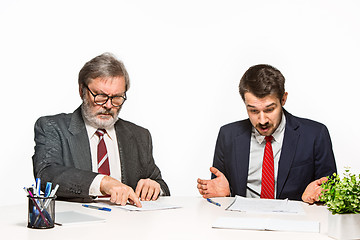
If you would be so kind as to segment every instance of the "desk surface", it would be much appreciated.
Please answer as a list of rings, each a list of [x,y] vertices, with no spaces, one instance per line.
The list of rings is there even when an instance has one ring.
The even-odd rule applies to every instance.
[[[327,237],[327,216],[328,212],[324,206],[308,205],[302,202],[306,215],[275,214],[270,216],[275,218],[320,221],[320,233],[285,232],[275,231],[263,231],[220,229],[215,229],[211,227],[214,222],[217,218],[226,216],[231,217],[269,217],[269,214],[261,215],[229,211],[224,210],[233,200],[233,198],[215,198],[217,202],[221,203],[221,207],[216,206],[207,202],[206,200],[200,197],[161,197],[158,201],[174,204],[181,206],[183,208],[156,211],[140,212],[131,212],[116,208],[112,208],[112,212],[101,211],[82,207],[80,203],[76,203],[56,201],[56,212],[68,211],[71,210],[107,219],[105,223],[97,223],[66,226],[56,226],[52,229],[43,230],[31,229],[27,228],[27,204],[0,207],[0,231],[3,236],[7,236],[13,239],[31,239],[35,240],[44,239],[54,240],[83,239],[87,238],[96,239],[100,238],[115,239],[204,239],[208,240],[215,239],[249,238],[256,239],[274,239],[278,240],[283,239],[289,240],[304,239],[314,239],[318,240],[331,238]]]

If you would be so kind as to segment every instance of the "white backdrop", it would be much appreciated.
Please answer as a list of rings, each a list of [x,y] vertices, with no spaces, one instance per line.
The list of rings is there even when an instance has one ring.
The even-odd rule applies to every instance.
[[[248,117],[237,89],[239,80],[246,69],[254,64],[267,63],[276,67],[284,74],[289,95],[285,108],[294,115],[313,119],[326,124],[331,134],[338,170],[343,171],[343,166],[349,166],[359,174],[360,160],[356,154],[360,132],[358,124],[360,116],[358,109],[360,38],[360,1],[352,1],[286,1],[193,0],[171,1],[162,0],[144,1],[96,1],[0,0],[0,53],[2,109],[1,118],[2,133],[1,142],[1,188],[3,196],[0,200],[0,205],[21,202],[26,198],[21,188],[32,184],[33,125],[39,116],[74,111],[82,101],[78,95],[77,74],[85,62],[104,52],[112,52],[124,61],[130,75],[131,87],[128,93],[128,100],[120,113],[121,117],[149,129],[152,134],[154,146],[154,158],[170,188],[172,195],[197,195],[196,182],[197,177],[208,178],[217,134],[221,125]]]

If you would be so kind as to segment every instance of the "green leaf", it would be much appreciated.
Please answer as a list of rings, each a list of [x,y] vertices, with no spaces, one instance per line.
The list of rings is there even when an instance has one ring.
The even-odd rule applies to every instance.
[[[356,175],[351,173],[349,168],[346,167],[342,180],[339,175],[335,173],[329,177],[328,176],[329,180],[321,185],[322,189],[322,194],[319,199],[324,202],[328,208],[333,214],[354,213],[360,213],[360,174]]]

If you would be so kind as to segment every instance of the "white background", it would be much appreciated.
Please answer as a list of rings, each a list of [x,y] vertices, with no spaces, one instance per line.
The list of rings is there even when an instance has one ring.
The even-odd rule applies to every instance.
[[[266,63],[275,66],[284,74],[289,95],[285,108],[294,115],[313,119],[326,124],[330,132],[338,168],[341,173],[344,166],[351,166],[353,172],[360,173],[360,160],[357,154],[360,131],[359,127],[360,115],[359,111],[360,1],[267,1],[211,0],[153,1],[96,1],[82,0],[76,1],[0,0],[0,56],[2,109],[0,118],[2,129],[0,149],[2,195],[0,205],[22,202],[25,197],[22,187],[32,185],[33,125],[39,116],[74,111],[82,101],[78,95],[77,74],[86,61],[104,52],[112,52],[124,61],[130,75],[131,87],[128,93],[128,100],[120,113],[121,117],[149,129],[152,134],[154,147],[154,158],[170,188],[172,195],[197,195],[196,177],[209,178],[217,132],[222,125],[248,117],[238,92],[238,83],[243,73],[253,64]]]

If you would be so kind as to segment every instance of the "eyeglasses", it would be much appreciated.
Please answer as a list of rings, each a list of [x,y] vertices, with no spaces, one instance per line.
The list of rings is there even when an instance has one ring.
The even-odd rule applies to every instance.
[[[91,91],[87,85],[84,86],[87,88],[94,98],[94,100],[95,104],[100,105],[104,105],[110,99],[112,106],[116,107],[120,107],[125,101],[127,99],[125,91],[124,96],[109,96],[105,94],[95,94]]]

